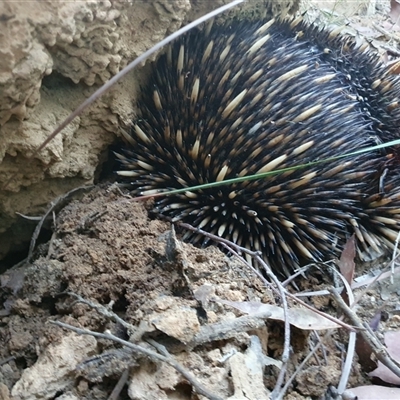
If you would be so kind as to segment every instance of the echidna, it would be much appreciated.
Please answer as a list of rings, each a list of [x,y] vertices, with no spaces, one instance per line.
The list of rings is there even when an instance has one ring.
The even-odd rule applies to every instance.
[[[174,42],[159,59],[139,105],[141,116],[134,123],[125,149],[119,156],[123,170],[117,173],[130,180],[135,193],[150,194],[162,189],[179,189],[294,166],[343,154],[399,138],[400,110],[398,103],[400,80],[388,73],[376,54],[366,45],[357,45],[354,40],[296,19],[255,22],[231,22],[192,31]],[[286,172],[261,179],[168,196],[156,201],[155,211],[177,220],[186,222],[249,248],[261,251],[268,262],[277,272],[292,269],[305,262],[325,260],[338,254],[350,234],[355,233],[360,251],[380,251],[393,245],[400,227],[400,174],[398,168],[398,149],[392,147]],[[204,240],[197,235],[191,235],[192,242]]]

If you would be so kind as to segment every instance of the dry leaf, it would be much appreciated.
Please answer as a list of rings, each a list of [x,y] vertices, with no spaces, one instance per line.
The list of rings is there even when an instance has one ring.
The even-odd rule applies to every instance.
[[[302,330],[322,330],[339,328],[340,326],[319,314],[311,310],[306,308],[293,307],[288,310],[289,320],[290,324]],[[284,321],[284,308],[273,305],[254,302],[233,302],[219,299],[218,302],[235,308],[250,315],[265,313],[270,313],[269,319]]]
[[[400,331],[389,331],[385,333],[385,343],[389,354],[395,361],[400,362]],[[400,385],[400,378],[385,366],[378,360],[378,368],[371,372],[369,376],[378,378],[385,382],[396,385]],[[400,400],[400,394],[398,398]]]
[[[376,400],[380,399],[389,400],[400,400],[400,388],[391,388],[382,386],[372,385],[368,386],[361,386],[354,388],[348,389],[343,393],[342,398],[345,400]]]

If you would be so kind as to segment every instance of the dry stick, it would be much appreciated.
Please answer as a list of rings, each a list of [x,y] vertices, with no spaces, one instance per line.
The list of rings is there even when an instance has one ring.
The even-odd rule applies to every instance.
[[[356,343],[356,332],[349,332],[349,338],[345,362],[342,371],[339,383],[337,389],[337,391],[341,396],[346,389],[349,378],[354,358]],[[350,304],[354,303],[354,295],[349,283],[342,274],[338,272],[339,276],[342,280],[347,293],[349,302]]]
[[[290,325],[288,315],[288,308],[285,293],[286,291],[282,285],[266,264],[257,253],[245,249],[246,253],[255,258],[259,262],[265,265],[266,272],[267,272],[271,279],[275,278],[273,282],[277,285],[279,294],[283,303],[284,319],[284,343],[282,357],[282,365],[274,388],[270,396],[271,399],[275,400],[279,399],[279,394],[282,393],[281,388],[283,384],[284,377],[287,370],[287,364],[289,360],[290,344]],[[234,250],[225,243],[221,242],[224,248],[225,248],[238,258],[249,268],[261,278],[268,286],[272,287],[268,281],[249,263]],[[239,248],[241,246],[234,246]]]
[[[198,332],[187,345],[187,347],[195,347],[215,340],[226,339],[236,336],[236,332],[244,332],[258,329],[265,325],[265,320],[272,314],[268,312],[264,312],[254,315],[247,315],[230,320],[202,326]],[[100,314],[122,325],[129,333],[131,342],[136,342],[142,339],[143,334],[147,332],[148,325],[136,327],[128,323],[107,307],[97,303],[87,300],[76,294],[71,292],[65,293],[76,298],[76,303],[82,303],[94,309]]]
[[[85,299],[77,294],[70,292],[65,293],[76,298],[78,303],[82,303],[87,305],[95,310],[100,314],[120,324],[129,332],[134,332],[137,328],[130,324],[120,317],[115,313],[108,308],[100,304]]]
[[[265,327],[265,320],[271,316],[270,311],[253,315],[247,315],[230,320],[207,325],[202,326],[199,331],[190,342],[187,343],[187,347],[191,348],[208,343],[212,341],[229,339],[236,336],[238,331],[239,332],[253,331]]]
[[[342,298],[339,293],[335,288],[331,287],[329,291],[333,296],[345,314],[358,329],[363,338],[369,345],[374,352],[378,360],[380,361],[395,374],[400,378],[400,367],[396,361],[392,359],[385,348],[376,337],[374,333],[370,329],[367,324],[363,324],[353,310],[349,307],[347,305]]]
[[[284,343],[282,357],[282,368],[280,369],[278,377],[274,388],[270,396],[271,400],[278,400],[282,398],[285,392],[281,389],[284,384],[284,380],[286,373],[287,369],[287,365],[289,361],[290,351],[290,326],[288,314],[288,307],[286,293],[286,289],[282,285],[282,284],[270,268],[264,261],[261,257],[259,252],[257,252],[255,257],[256,261],[260,263],[263,267],[269,277],[275,284],[279,292],[281,298],[284,315]]]
[[[282,357],[282,367],[278,376],[274,389],[271,394],[271,399],[278,400],[282,399],[285,392],[281,389],[286,371],[286,368],[289,357],[290,345],[290,328],[289,319],[287,316],[287,304],[286,297],[287,295],[301,304],[306,305],[306,304],[287,292],[280,282],[272,272],[268,266],[260,256],[258,252],[252,251],[237,245],[227,240],[193,227],[191,225],[184,223],[179,223],[179,225],[185,228],[202,234],[220,243],[229,251],[240,259],[244,263],[267,285],[275,291],[277,290],[264,278],[265,277],[237,253],[242,252],[248,254],[259,262],[263,266],[269,277],[273,280],[276,285],[283,304],[284,314],[285,333],[284,342],[284,349]],[[353,337],[349,342],[349,352],[346,361],[346,371],[350,371],[347,360],[352,360],[351,353],[351,349],[355,347],[355,337],[354,328],[349,327]],[[342,376],[341,383],[342,385],[347,382],[347,373],[345,372]],[[317,313],[317,310],[307,305],[307,308],[311,309]],[[327,317],[324,313],[320,314]],[[238,252],[233,249],[234,247]],[[333,318],[327,318],[331,320]]]
[[[10,356],[10,357],[0,360],[0,366],[4,365],[5,364],[10,362],[11,361],[16,359],[16,357],[14,356]]]
[[[290,385],[293,381],[294,379],[297,375],[303,368],[310,359],[322,345],[320,341],[309,353],[297,368],[285,384],[283,388],[282,389],[282,396],[279,398],[283,398],[284,393],[288,390]]]
[[[100,333],[83,328],[78,328],[72,325],[57,321],[51,320],[49,322],[55,325],[72,331],[80,335],[90,335],[98,338],[110,340],[130,348],[135,352],[147,356],[153,361],[160,361],[165,362],[174,368],[188,380],[195,389],[197,393],[202,395],[211,400],[223,400],[222,398],[209,392],[194,376],[170,356],[165,356],[143,347],[124,340],[108,332],[104,333]]]
[[[328,362],[327,357],[327,353],[325,347],[321,345],[321,349],[323,360],[324,358],[325,366]],[[319,345],[321,342],[321,338],[318,332],[319,331],[314,330],[313,333],[313,334],[318,342]],[[317,357],[315,357],[317,363],[320,365],[319,358]],[[331,335],[332,331],[331,329],[328,333]]]
[[[398,256],[399,255],[398,250],[400,238],[400,231],[399,231],[396,239],[392,255],[391,266],[391,277],[390,281],[392,285],[394,283],[393,278],[394,274],[395,264],[396,259]]]
[[[246,261],[237,253],[242,252],[247,254],[256,256],[257,254],[230,241],[209,233],[198,228],[196,228],[186,223],[175,223],[184,228],[201,234],[224,246],[229,251],[233,254],[235,252],[241,261],[244,262]],[[313,307],[301,300],[296,296],[285,290],[285,294],[293,300],[299,304],[323,317],[335,323],[352,332],[357,330],[352,326],[345,323],[339,319],[334,317],[319,310]],[[253,273],[261,279],[264,284],[276,293],[279,294],[275,287],[270,284],[265,278],[262,274],[249,264],[247,264]],[[237,252],[236,252],[232,249],[237,249]]]
[[[337,324],[351,332],[355,332],[357,331],[354,327],[350,325],[345,323],[339,319],[334,317],[319,310],[301,300],[294,295],[288,292],[287,291],[287,296],[301,305],[331,321]]]
[[[289,360],[290,342],[290,325],[287,313],[287,303],[286,299],[287,293],[277,278],[275,277],[279,283],[275,282],[278,288],[283,290],[279,291],[282,299],[284,312],[284,348],[282,356],[282,365],[274,388],[270,395],[270,399],[281,400],[288,389],[289,385],[301,370],[299,367],[284,386],[283,385],[284,378],[287,370],[287,364]],[[224,247],[237,257],[259,276],[263,281],[269,285],[269,283],[254,267],[241,257],[236,251],[232,249],[224,243],[221,243]],[[267,264],[263,261],[259,255],[244,248],[248,254],[252,255],[254,254],[255,259],[263,265],[263,266],[268,268]],[[303,367],[305,363],[304,362],[300,365]],[[307,361],[311,357],[306,357]],[[274,274],[269,274],[270,277]],[[314,354],[314,351],[309,354]]]
[[[312,263],[308,264],[305,266],[296,270],[294,273],[283,282],[282,283],[283,286],[285,287],[290,283],[297,277],[301,275],[313,266],[319,267],[317,266],[321,264],[325,266],[331,263],[334,260],[329,260],[325,262]]]
[[[28,255],[26,261],[28,264],[31,260],[36,243],[36,241],[39,235],[43,225],[46,219],[49,215],[59,203],[68,198],[68,197],[76,192],[83,190],[88,190],[94,187],[94,184],[89,186],[75,188],[51,202],[49,207],[45,213],[41,218],[35,229],[31,239]]]
[[[351,304],[351,308],[358,303],[367,289],[376,282],[384,280],[388,278],[392,275],[392,272],[387,270],[390,266],[386,265],[379,274],[367,280],[363,281],[353,282],[352,286],[352,290],[362,288],[365,286],[367,287],[358,292],[353,304]],[[318,290],[320,291],[304,292],[296,293],[296,297],[304,297],[317,296],[321,296],[329,294],[328,290]],[[400,267],[396,267],[393,273],[400,273]],[[341,293],[344,287],[338,287],[337,290]],[[399,254],[396,259],[400,258]]]
[[[346,389],[350,375],[354,359],[355,354],[356,340],[356,332],[349,332],[349,338],[345,362],[343,367],[340,379],[338,384],[337,391],[341,396]]]
[[[117,400],[123,388],[127,382],[129,377],[129,368],[127,368],[123,373],[117,383],[112,392],[108,398],[108,400]]]
[[[180,29],[161,41],[141,55],[123,69],[89,97],[56,128],[46,139],[32,154],[28,159],[28,162],[34,158],[50,141],[89,106],[108,91],[115,84],[129,72],[143,62],[149,57],[158,51],[163,47],[186,32],[206,21],[228,10],[245,1],[246,0],[235,0],[201,17]],[[5,189],[14,177],[13,175],[5,184]]]

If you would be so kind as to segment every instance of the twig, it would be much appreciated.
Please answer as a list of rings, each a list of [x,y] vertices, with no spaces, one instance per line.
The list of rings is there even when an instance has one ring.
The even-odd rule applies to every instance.
[[[392,255],[391,266],[391,276],[390,281],[392,285],[394,281],[393,279],[395,266],[396,257],[397,259],[398,255],[399,255],[398,250],[400,238],[400,231],[399,231],[396,239]]]
[[[284,344],[282,358],[282,366],[279,373],[274,389],[271,394],[270,399],[279,399],[282,392],[281,388],[287,368],[287,364],[289,360],[290,344],[290,327],[286,297],[287,292],[280,282],[272,272],[266,263],[265,263],[257,252],[253,252],[231,243],[229,247],[226,243],[222,243],[223,246],[242,261],[245,265],[258,275],[267,285],[270,285],[261,274],[236,251],[231,248],[232,247],[238,248],[241,251],[245,252],[257,260],[264,268],[271,279],[273,280],[277,287],[282,300],[284,315]]]
[[[319,311],[305,303],[296,297],[287,292],[278,278],[274,275],[269,267],[261,257],[259,253],[249,250],[227,240],[193,227],[185,223],[179,223],[179,226],[202,234],[220,244],[231,253],[237,257],[261,279],[263,283],[272,288],[276,292],[281,296],[284,313],[284,318],[285,330],[283,351],[282,358],[282,365],[273,391],[270,398],[274,400],[281,400],[287,389],[283,390],[282,387],[287,368],[287,364],[289,360],[290,348],[290,324],[287,315],[288,307],[286,297],[287,296],[306,307],[323,316],[328,319],[346,327],[350,332],[352,340],[350,340],[348,356],[347,360],[352,360],[351,353],[351,349],[355,347],[355,329],[339,320]],[[240,255],[242,253],[248,254],[262,266],[266,272],[268,277],[275,283],[276,287],[272,286],[259,271],[258,271]],[[346,373],[342,382],[346,382]],[[346,371],[349,370],[347,366]]]
[[[308,354],[287,381],[281,390],[282,394],[279,398],[283,398],[284,392],[285,394],[290,385],[299,372],[303,369],[306,364],[310,359],[316,352],[321,345],[320,341]]]
[[[351,286],[353,290],[356,289],[362,288],[365,286],[367,287],[361,291],[358,291],[356,298],[354,302],[351,306],[352,307],[359,302],[359,301],[363,296],[366,290],[373,284],[391,277],[392,272],[387,270],[390,266],[391,260],[388,265],[385,266],[379,274],[373,277],[368,277],[368,275],[359,277],[357,282],[353,282]],[[297,298],[301,297],[320,296],[329,294],[329,290],[317,290],[319,291],[305,292],[301,292],[296,294]],[[400,267],[396,267],[393,272],[395,274],[400,272]],[[340,294],[344,287],[338,287],[337,289]],[[400,258],[400,255],[397,255],[396,260]],[[283,282],[286,283],[287,281]]]
[[[346,304],[336,289],[332,287],[333,288],[328,289],[335,299],[342,310],[351,321],[358,329],[363,338],[369,345],[375,354],[378,360],[380,361],[395,374],[400,378],[400,368],[396,361],[392,359],[385,348],[376,337],[374,333],[370,329],[366,323],[362,323],[356,314]]]
[[[75,303],[80,303],[85,304],[94,309],[100,314],[106,317],[111,319],[120,324],[126,329],[130,332],[134,332],[136,328],[132,325],[128,323],[123,319],[118,316],[118,315],[108,308],[98,303],[95,303],[91,301],[85,299],[77,294],[76,294],[72,292],[65,293],[77,299]]]
[[[15,356],[11,356],[2,360],[0,360],[0,366],[5,364],[17,358]]]
[[[93,185],[75,188],[51,202],[49,207],[38,223],[32,235],[28,255],[26,261],[27,263],[31,262],[31,258],[32,258],[37,239],[41,231],[43,225],[48,216],[50,215],[58,204],[67,199],[72,195],[80,191],[84,191],[94,188],[94,184]]]
[[[108,398],[108,400],[117,400],[123,388],[127,382],[129,377],[129,368],[127,368],[123,373],[117,383],[112,392]]]
[[[350,374],[354,358],[356,342],[356,332],[349,332],[349,339],[347,349],[346,357],[337,389],[338,394],[342,395],[346,389]],[[348,282],[342,274],[338,273],[339,276],[343,282],[348,298],[350,304],[354,303],[354,295],[352,290],[350,286],[350,282]]]
[[[228,240],[215,235],[209,233],[198,228],[195,228],[189,224],[183,223],[178,223],[178,225],[184,228],[201,234],[220,244],[224,247],[230,252],[240,259],[263,283],[277,294],[280,294],[275,287],[268,282],[262,274],[250,264],[245,261],[244,258],[239,255],[239,253],[243,253],[248,254],[251,256],[257,256],[257,253],[240,246]],[[356,331],[355,328],[332,316],[321,311],[299,299],[297,296],[292,294],[284,289],[287,296],[299,304],[307,308],[329,320],[337,324],[350,331]],[[237,248],[237,251],[233,250]]]
[[[265,320],[272,314],[268,313],[262,313],[254,315],[246,315],[233,320],[225,321],[209,325],[202,326],[199,332],[188,344],[189,347],[195,347],[202,344],[208,343],[212,341],[231,338],[236,336],[238,332],[244,332],[261,328],[265,326]]]
[[[208,325],[202,326],[199,331],[187,345],[187,347],[195,347],[212,341],[231,338],[236,336],[238,332],[244,332],[261,328],[265,325],[265,321],[270,315],[270,313],[261,313],[254,315],[247,315],[231,320]],[[136,342],[140,340],[143,334],[147,332],[148,327],[146,323],[141,327],[138,328],[128,323],[111,310],[103,305],[89,301],[74,293],[68,292],[67,294],[76,298],[77,299],[76,303],[82,303],[94,309],[100,314],[115,321],[120,324],[129,331],[131,342]],[[140,331],[140,335],[136,335],[138,331]]]
[[[82,328],[78,328],[74,326],[58,321],[48,321],[55,325],[75,332],[80,335],[90,335],[98,338],[110,340],[130,348],[135,352],[149,357],[153,361],[160,361],[165,362],[174,368],[191,383],[197,393],[202,395],[211,400],[223,400],[222,398],[209,392],[194,376],[170,356],[165,356],[145,348],[122,339],[114,335],[109,332],[101,333]]]
[[[284,384],[284,380],[287,369],[287,365],[289,360],[290,352],[290,324],[288,315],[287,292],[280,281],[261,257],[258,251],[255,256],[256,261],[259,262],[266,272],[268,277],[274,282],[279,292],[281,298],[283,311],[284,315],[284,342],[282,356],[282,368],[280,369],[278,377],[274,388],[270,396],[271,400],[279,400],[283,398],[285,391],[281,389]]]
[[[325,366],[328,362],[327,357],[327,353],[325,347],[321,345],[322,346],[321,349],[322,354],[325,364]],[[318,331],[314,330],[313,333],[313,334],[318,342],[319,343],[321,343],[321,339],[319,334]],[[326,334],[330,336],[331,336],[332,330],[331,330]],[[316,356],[316,361],[320,364],[319,360]]]

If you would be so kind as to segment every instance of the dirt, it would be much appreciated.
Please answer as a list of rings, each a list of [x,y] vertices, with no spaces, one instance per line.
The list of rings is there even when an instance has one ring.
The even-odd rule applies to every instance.
[[[224,399],[266,399],[274,386],[279,368],[259,361],[262,354],[278,361],[282,354],[284,325],[278,321],[265,320],[260,324],[244,328],[231,324],[244,314],[224,302],[258,302],[281,305],[279,297],[237,259],[227,256],[214,246],[201,249],[179,241],[169,223],[155,219],[148,213],[151,203],[133,201],[112,184],[98,187],[70,202],[54,218],[54,232],[51,240],[38,248],[32,262],[15,267],[0,276],[2,311],[0,325],[0,385],[2,399],[107,399],[125,370],[130,372],[120,399],[190,399],[205,398],[196,394],[192,384],[170,365],[143,357],[111,341],[77,334],[54,325],[50,321],[58,321],[97,332],[110,332],[120,338],[148,348],[150,339],[166,347],[171,355],[212,393]],[[285,399],[322,398],[339,380],[348,335],[345,329],[318,332],[324,347],[301,370],[290,387]],[[385,309],[387,326],[394,330],[400,324],[395,312],[398,296],[394,286],[382,285],[365,293],[359,307],[365,320],[369,320],[378,309]],[[292,328],[291,344],[292,348],[287,376],[291,376],[318,341],[316,335],[300,329]],[[75,295],[107,307],[132,326],[128,328],[84,304],[77,302]],[[323,274],[313,270],[308,279],[299,278],[297,290],[315,290],[325,286]],[[308,298],[321,310],[338,316],[341,312],[327,296]],[[202,341],[198,337],[204,330],[216,323],[235,327],[227,334],[212,335]],[[370,381],[355,360],[349,385],[354,386]]]

